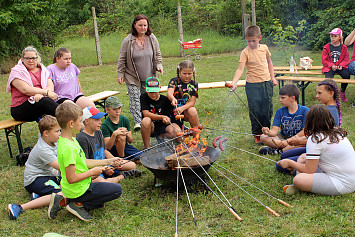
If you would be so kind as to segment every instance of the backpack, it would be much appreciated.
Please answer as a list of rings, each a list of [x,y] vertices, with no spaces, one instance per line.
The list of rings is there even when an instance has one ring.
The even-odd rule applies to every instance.
[[[32,147],[27,147],[25,148],[24,148],[23,152],[20,154],[16,156],[17,163],[16,165],[20,166],[24,166],[27,161],[27,160],[32,149]]]

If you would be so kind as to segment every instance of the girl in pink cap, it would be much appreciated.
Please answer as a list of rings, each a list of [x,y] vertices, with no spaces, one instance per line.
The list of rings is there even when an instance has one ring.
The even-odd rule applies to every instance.
[[[335,73],[339,74],[343,79],[350,79],[350,73],[348,69],[348,66],[350,62],[350,57],[347,48],[343,43],[342,29],[338,28],[334,28],[330,33],[331,43],[328,43],[324,46],[322,54],[322,65],[323,63],[322,73],[324,73],[326,78],[334,78]],[[345,91],[348,84],[343,82],[341,85],[340,95],[342,102],[347,102],[347,99],[345,95]]]

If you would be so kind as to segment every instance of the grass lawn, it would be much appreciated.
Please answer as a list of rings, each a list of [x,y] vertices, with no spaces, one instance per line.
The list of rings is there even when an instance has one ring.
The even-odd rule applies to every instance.
[[[260,204],[212,168],[208,172],[244,221],[237,221],[225,205],[211,193],[206,194],[200,191],[190,193],[191,202],[195,215],[197,226],[193,222],[186,195],[181,188],[179,193],[178,232],[179,236],[354,236],[354,213],[355,193],[335,197],[301,193],[291,196],[283,195],[282,186],[292,183],[292,177],[278,173],[275,169],[274,162],[230,148],[225,149],[217,163],[276,197],[281,199],[294,206],[293,208],[286,207],[245,183],[230,175],[231,179],[265,205],[271,208],[282,216],[276,217],[271,214]],[[0,187],[1,216],[3,223],[0,228],[0,235],[41,236],[49,231],[71,236],[173,236],[175,232],[175,216],[176,192],[165,185],[158,188],[152,188],[154,178],[151,172],[143,166],[138,166],[143,172],[142,178],[122,181],[123,193],[122,197],[106,204],[104,208],[92,211],[93,221],[85,223],[63,209],[55,220],[49,220],[47,216],[47,208],[26,211],[15,221],[8,220],[7,203],[23,203],[29,201],[30,196],[23,187],[23,167],[15,166],[15,161],[9,158],[5,135],[1,131],[0,138],[0,173],[2,180]],[[221,89],[200,90],[196,107],[199,113],[201,124],[214,128],[245,133],[251,132],[247,108],[227,88]],[[116,64],[107,64],[103,66],[81,67],[80,80],[86,96],[106,90],[120,90],[119,98],[124,102],[123,114],[128,116],[133,127],[133,119],[129,111],[125,85],[118,85],[117,81]],[[237,67],[240,51],[235,53],[212,55],[203,55],[201,61],[195,61],[197,82],[207,82],[231,80]],[[252,136],[225,132],[219,132],[205,129],[201,134],[211,146],[213,137],[220,135],[229,139],[228,144],[257,154],[259,146],[255,145]],[[355,97],[355,86],[349,85],[347,92],[349,103],[342,103],[342,127],[348,131],[350,141],[355,145],[354,124],[355,109],[350,106]],[[11,118],[9,111],[10,95],[4,92],[8,75],[2,75],[0,80],[2,91],[0,95],[0,119]],[[37,123],[24,123],[22,130],[23,147],[32,146],[37,142]],[[161,79],[163,85],[167,85],[169,79],[175,76],[177,66],[182,58],[170,57],[163,60],[165,76]],[[318,102],[315,97],[315,84],[311,84],[307,89],[306,105],[310,107]],[[280,51],[272,50],[273,65],[286,65],[284,57]],[[299,51],[297,57],[309,56],[315,60],[314,65],[320,65],[320,53],[314,53]],[[138,149],[143,147],[140,133],[133,132],[135,140],[134,144]],[[280,107],[278,100],[278,87],[274,87],[274,111]],[[246,104],[246,98],[244,88],[238,88],[236,92]],[[17,153],[15,147],[16,141],[12,137],[13,151]],[[267,156],[277,161],[278,156]]]

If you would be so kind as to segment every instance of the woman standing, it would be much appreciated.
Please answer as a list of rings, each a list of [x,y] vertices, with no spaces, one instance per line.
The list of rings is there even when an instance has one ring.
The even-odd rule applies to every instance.
[[[11,69],[7,85],[6,91],[11,94],[11,115],[15,120],[24,121],[32,121],[39,120],[44,114],[55,116],[55,110],[58,104],[54,101],[58,99],[58,95],[54,91],[53,84],[48,71],[41,62],[39,54],[35,48],[31,46],[27,46],[22,52],[21,58],[16,66]]]
[[[140,106],[140,96],[143,91],[144,93],[144,83],[148,77],[156,77],[156,71],[159,71],[162,76],[163,74],[162,59],[158,41],[152,32],[150,27],[148,18],[144,15],[140,14],[135,17],[132,26],[131,33],[122,41],[118,63],[118,81],[121,85],[124,79],[128,90],[130,110],[133,116],[135,124],[134,130],[139,130],[142,118]]]

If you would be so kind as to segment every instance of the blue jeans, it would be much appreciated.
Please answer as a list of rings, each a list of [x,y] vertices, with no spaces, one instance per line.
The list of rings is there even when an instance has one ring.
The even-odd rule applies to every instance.
[[[122,188],[120,184],[114,183],[99,182],[97,183],[91,183],[91,184],[88,189],[84,194],[79,197],[73,199],[69,199],[70,202],[81,202],[84,206],[85,208],[90,209],[101,208],[105,202],[108,202],[113,200],[116,199],[121,196],[122,192]]]
[[[301,147],[303,148],[296,148],[283,152],[280,157],[281,159],[279,160],[288,159],[293,160],[293,161],[297,162],[298,157],[304,153],[306,153],[306,147]],[[276,164],[276,170],[283,173],[288,173],[289,175],[290,171],[289,170],[281,167],[280,165]]]

